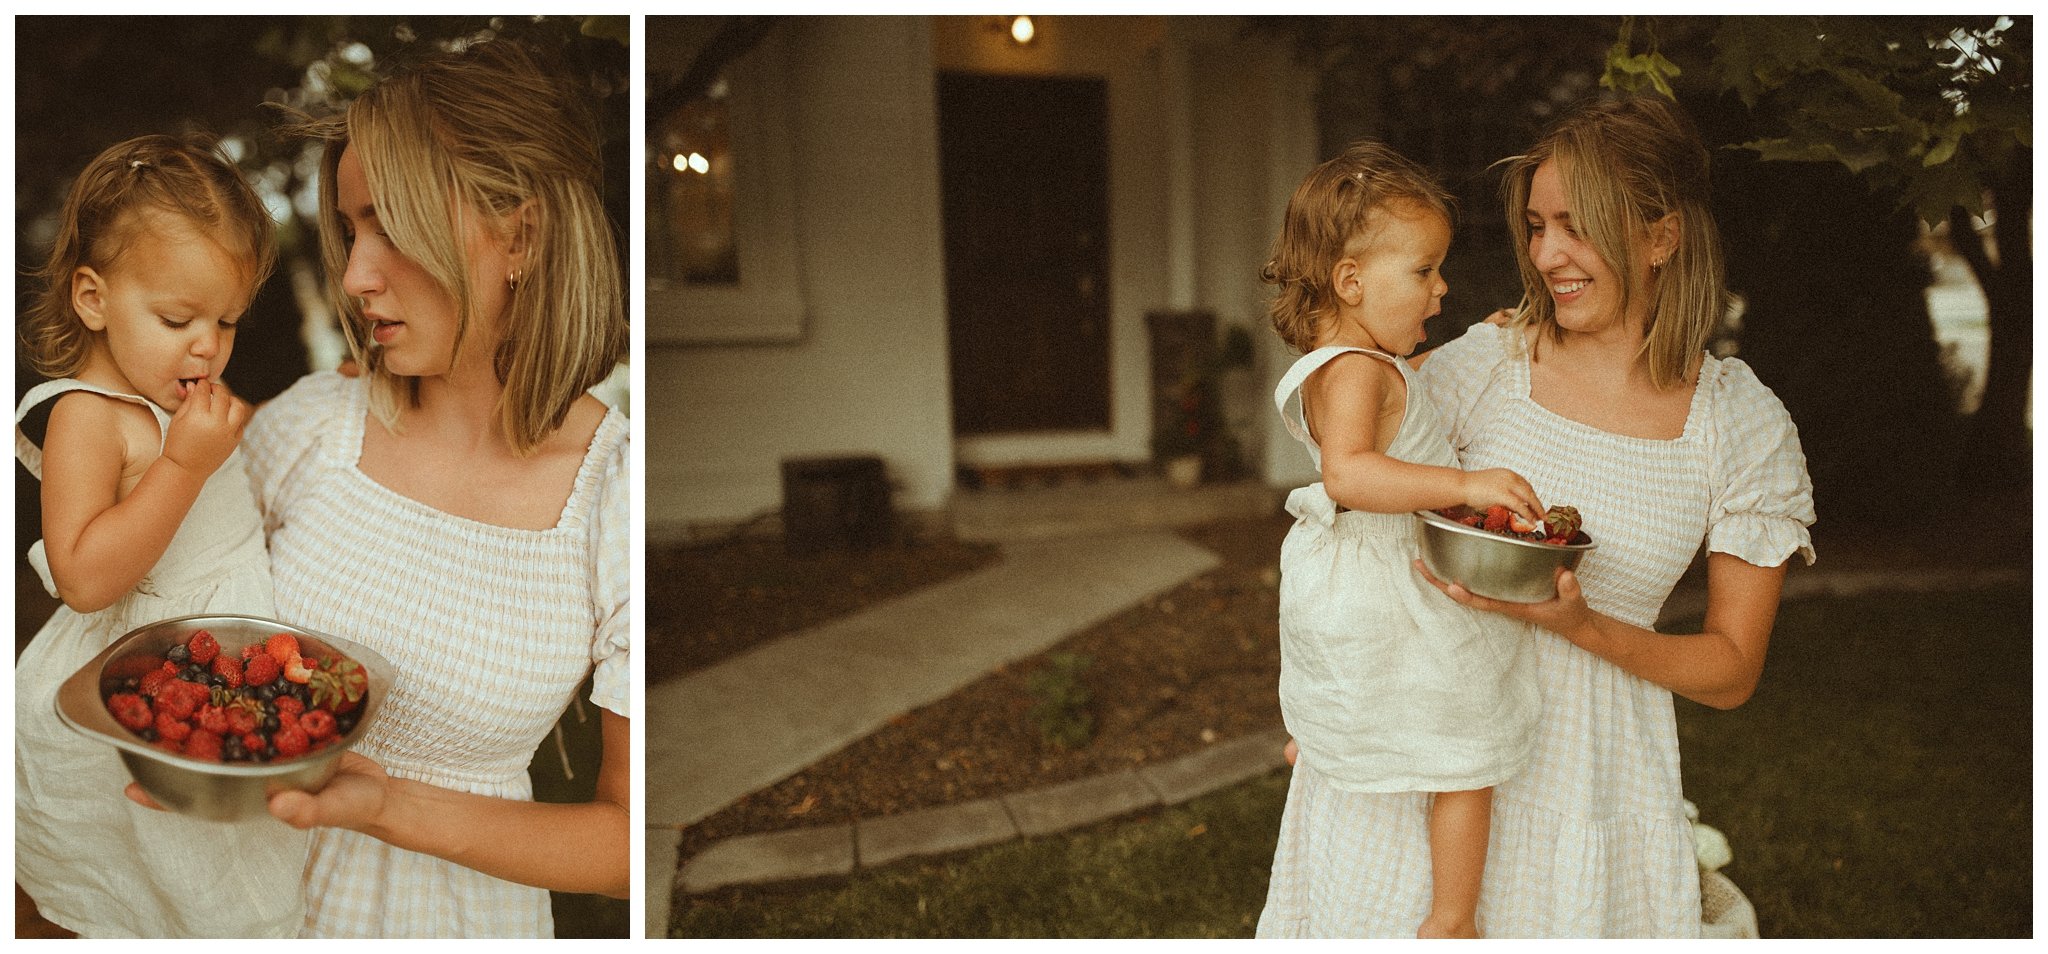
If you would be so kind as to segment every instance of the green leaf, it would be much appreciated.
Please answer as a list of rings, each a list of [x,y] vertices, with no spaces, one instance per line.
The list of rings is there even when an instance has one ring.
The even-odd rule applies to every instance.
[[[1955,153],[1960,143],[1960,135],[1949,134],[1944,136],[1936,142],[1933,148],[1929,149],[1922,161],[1923,166],[1936,166],[1948,161]]]

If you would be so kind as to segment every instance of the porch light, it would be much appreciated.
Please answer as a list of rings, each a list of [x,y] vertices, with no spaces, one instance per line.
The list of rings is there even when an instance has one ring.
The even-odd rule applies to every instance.
[[[1020,46],[1028,45],[1035,39],[1035,26],[1030,16],[1019,15],[1011,18],[1009,26],[1009,35],[1013,42]]]

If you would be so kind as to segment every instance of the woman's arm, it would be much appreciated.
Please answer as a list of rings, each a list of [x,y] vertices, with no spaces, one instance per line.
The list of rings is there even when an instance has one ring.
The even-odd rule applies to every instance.
[[[77,612],[92,612],[110,605],[133,588],[160,559],[212,472],[232,453],[248,415],[246,406],[223,389],[217,393],[202,382],[174,416],[162,453],[144,471],[124,498],[118,492],[130,453],[122,419],[126,403],[94,395],[64,395],[52,408],[45,441],[42,485],[43,539],[51,575],[65,604]],[[152,419],[147,428],[154,439],[156,426]]]
[[[1780,602],[1786,566],[1759,567],[1727,553],[1711,552],[1708,558],[1708,605],[1701,633],[1665,634],[1628,624],[1591,610],[1572,571],[1558,570],[1558,597],[1544,603],[1520,604],[1478,597],[1456,583],[1446,584],[1430,575],[1419,560],[1414,564],[1425,579],[1459,603],[1532,622],[1634,674],[1699,703],[1721,709],[1732,709],[1750,699],[1761,677],[1769,638]]]
[[[1378,358],[1354,353],[1335,358],[1303,382],[1303,408],[1322,455],[1322,477],[1326,495],[1346,509],[1384,513],[1400,513],[1462,504],[1482,508],[1500,503],[1533,523],[1544,513],[1537,496],[1526,480],[1507,469],[1471,471],[1412,463],[1391,457],[1380,450],[1379,434],[1399,426],[1405,408],[1391,408],[1404,388],[1399,371]]]
[[[602,757],[593,801],[574,804],[539,803],[471,794],[389,776],[371,760],[353,753],[344,754],[341,771],[320,793],[281,792],[270,799],[271,814],[298,828],[339,827],[363,832],[395,846],[442,858],[498,878],[557,891],[625,898],[630,895],[630,720],[601,708]]]

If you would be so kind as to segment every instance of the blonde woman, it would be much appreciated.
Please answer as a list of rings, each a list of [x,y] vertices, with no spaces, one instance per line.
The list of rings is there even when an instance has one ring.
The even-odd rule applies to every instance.
[[[1556,599],[1526,606],[1485,599],[1416,571],[1459,603],[1540,626],[1536,667],[1544,705],[1529,766],[1494,789],[1492,833],[1478,910],[1479,929],[1494,937],[1697,937],[1701,924],[1698,870],[1681,791],[1673,693],[1724,710],[1745,702],[1759,681],[1789,559],[1814,560],[1808,529],[1816,517],[1798,432],[1781,403],[1741,360],[1708,356],[1704,344],[1727,307],[1719,240],[1709,207],[1709,156],[1686,118],[1668,101],[1637,98],[1594,103],[1567,114],[1526,154],[1509,160],[1503,191],[1524,285],[1524,302],[1505,324],[1483,323],[1428,355],[1418,378],[1447,420],[1460,467],[1513,469],[1554,500],[1574,503],[1599,546],[1574,573],[1560,571]],[[1315,885],[1285,877],[1295,866],[1276,861],[1268,917],[1281,905],[1291,934],[1396,934],[1405,926],[1384,923],[1385,913],[1411,910],[1430,890],[1426,870],[1403,859],[1427,856],[1426,801],[1417,795],[1356,795],[1333,790],[1304,792],[1368,820],[1336,839],[1312,844],[1281,837],[1280,858],[1326,854],[1353,862],[1350,879]],[[1668,595],[1703,543],[1708,551],[1708,607],[1699,632],[1663,634],[1651,629]]]
[[[257,411],[243,443],[262,508],[281,618],[364,642],[392,660],[403,677],[335,780],[318,794],[279,793],[269,806],[278,819],[314,831],[305,880],[307,937],[548,937],[554,933],[548,891],[629,895],[628,494],[626,419],[586,393],[622,359],[627,339],[617,254],[599,197],[601,176],[595,127],[584,105],[526,49],[499,39],[420,62],[367,90],[339,117],[297,127],[327,143],[320,186],[322,250],[359,378],[315,372]],[[604,743],[594,800],[577,805],[531,802],[528,759],[592,672]]]

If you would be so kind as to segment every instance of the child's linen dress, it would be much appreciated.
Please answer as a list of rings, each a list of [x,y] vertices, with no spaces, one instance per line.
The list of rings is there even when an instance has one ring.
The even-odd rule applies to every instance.
[[[506,528],[445,513],[380,485],[358,468],[368,416],[367,381],[325,372],[308,375],[256,413],[245,441],[268,535],[280,613],[306,627],[360,641],[389,659],[401,676],[356,749],[392,775],[462,792],[531,801],[528,764],[587,676],[593,680],[592,702],[621,716],[629,715],[629,498],[627,424],[622,411],[609,409],[593,437],[556,525],[543,530]],[[346,830],[317,830],[307,873],[307,937],[552,937],[549,893]]]
[[[48,920],[87,937],[288,937],[296,935],[303,914],[299,883],[307,856],[307,835],[269,817],[230,824],[141,808],[121,794],[130,779],[114,748],[62,725],[55,712],[56,687],[118,637],[157,620],[197,614],[275,615],[261,525],[239,449],[210,476],[164,553],[134,589],[110,606],[88,614],[60,606],[16,661],[16,879]],[[17,406],[16,458],[40,480],[43,452],[18,426],[35,407],[72,391],[85,391],[147,407],[166,434],[171,416],[145,399],[62,378],[32,387]],[[28,554],[46,589],[56,594],[40,539]]]
[[[1811,562],[1812,490],[1796,428],[1777,398],[1740,359],[1703,357],[1683,432],[1670,440],[1614,434],[1556,414],[1532,398],[1529,347],[1509,329],[1481,322],[1431,354],[1415,379],[1444,415],[1458,460],[1466,470],[1507,466],[1531,481],[1547,503],[1576,505],[1596,543],[1577,571],[1590,608],[1641,628],[1655,624],[1665,600],[1702,545],[1760,566],[1779,566],[1796,554]],[[1488,937],[1698,937],[1701,925],[1698,867],[1680,785],[1679,753],[1672,693],[1548,632],[1537,632],[1535,661],[1544,707],[1528,767],[1496,788],[1478,924]],[[1295,769],[1260,934],[1287,936],[1412,936],[1429,902],[1427,796],[1414,793],[1349,793]],[[1289,830],[1292,819],[1348,813],[1351,826]]]

